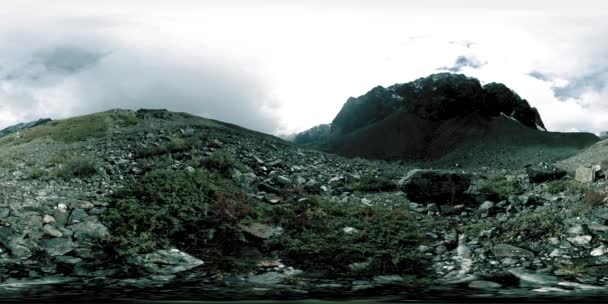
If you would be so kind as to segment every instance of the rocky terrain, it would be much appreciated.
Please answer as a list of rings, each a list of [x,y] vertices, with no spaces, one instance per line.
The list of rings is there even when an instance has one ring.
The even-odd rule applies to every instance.
[[[437,167],[458,164],[463,167],[473,167],[488,166],[512,169],[543,161],[557,161],[573,155],[580,149],[598,141],[597,136],[589,133],[567,133],[547,132],[540,115],[536,109],[503,84],[493,83],[483,85],[476,79],[456,74],[443,73],[436,74],[407,83],[394,85],[387,88],[379,86],[357,98],[350,97],[332,122],[329,132],[320,136],[310,136],[317,133],[319,126],[298,135],[307,143],[324,151],[350,157],[363,157],[367,158],[419,162],[419,166]]]
[[[329,298],[391,295],[409,299],[453,297],[562,297],[603,295],[608,289],[608,207],[606,203],[606,183],[601,168],[584,168],[570,174],[548,163],[537,162],[514,169],[484,167],[423,169],[413,163],[345,158],[290,143],[277,138],[213,120],[163,110],[111,111],[56,121],[5,135],[0,141],[0,297],[83,296],[101,292],[105,296],[153,297],[234,298],[294,297]],[[524,115],[537,125],[536,115]]]

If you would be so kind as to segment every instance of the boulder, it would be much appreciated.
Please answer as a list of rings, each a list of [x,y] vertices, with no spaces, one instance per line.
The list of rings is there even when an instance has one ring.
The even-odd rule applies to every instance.
[[[576,170],[575,179],[576,180],[582,183],[590,183],[595,182],[601,169],[601,166],[597,165],[593,166],[582,166],[580,167]]]
[[[189,270],[205,263],[203,261],[177,249],[163,249],[150,253],[137,255],[127,259],[127,263],[140,267],[146,270],[147,272],[157,274],[173,274]]]
[[[526,172],[529,178],[530,182],[535,183],[540,183],[548,181],[561,179],[563,177],[567,174],[567,172],[552,165],[543,162],[539,164],[526,167]]]
[[[399,183],[399,187],[408,197],[411,201],[422,203],[432,202],[439,203],[451,203],[463,199],[466,195],[464,194],[471,184],[472,176],[469,174],[451,171],[430,170],[414,169],[407,174]]]
[[[510,245],[506,244],[500,244],[493,247],[492,251],[496,257],[534,257],[534,253],[528,250]]]

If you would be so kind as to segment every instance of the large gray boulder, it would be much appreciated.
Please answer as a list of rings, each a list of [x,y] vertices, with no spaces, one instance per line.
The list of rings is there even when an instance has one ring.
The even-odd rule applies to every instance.
[[[127,259],[127,263],[144,268],[147,272],[157,274],[173,274],[192,269],[203,264],[203,261],[177,249],[164,249],[153,252],[134,256]]]
[[[543,162],[539,164],[526,167],[526,172],[529,178],[530,182],[535,183],[542,183],[548,181],[554,180],[558,180],[565,176],[567,172],[552,165]]]
[[[451,171],[431,170],[415,169],[407,173],[405,177],[400,180],[399,185],[400,190],[404,192],[411,201],[422,203],[432,202],[435,203],[455,203],[464,200],[468,201],[469,199],[465,192],[470,186],[472,181],[472,175],[470,174]]]

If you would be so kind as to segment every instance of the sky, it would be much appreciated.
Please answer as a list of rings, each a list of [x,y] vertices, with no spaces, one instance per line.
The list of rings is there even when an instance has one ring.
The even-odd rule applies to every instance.
[[[586,131],[599,133],[608,129],[608,1],[580,0],[576,1],[516,0],[509,1],[451,0],[404,1],[390,0],[317,0],[301,1],[279,0],[216,1],[156,0],[2,0],[0,11],[0,128],[21,122],[47,117],[58,119],[116,108],[166,108],[230,122],[252,129],[277,135],[295,133],[332,120],[350,96],[360,96],[378,85],[386,86],[410,81],[439,72],[463,73],[485,83],[501,81],[538,109],[548,129],[552,131]]]

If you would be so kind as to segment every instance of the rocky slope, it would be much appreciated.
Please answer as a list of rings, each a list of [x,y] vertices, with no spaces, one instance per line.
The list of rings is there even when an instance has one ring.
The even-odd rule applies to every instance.
[[[183,113],[154,110],[127,111],[115,110],[41,125],[0,139],[0,264],[0,295],[8,297],[66,292],[71,297],[100,291],[107,296],[178,297],[272,297],[327,297],[397,295],[406,299],[485,295],[493,297],[586,295],[605,292],[608,250],[605,245],[608,220],[604,179],[582,185],[546,163],[519,170],[484,168],[463,171],[419,170],[404,163],[344,158],[291,144],[274,137]]]
[[[547,132],[538,111],[514,92],[502,84],[492,83],[482,86],[477,79],[455,74],[443,73],[419,79],[409,83],[393,85],[387,88],[378,86],[359,98],[349,98],[332,122],[330,134],[317,140],[316,144],[321,150],[350,157],[362,157],[378,159],[405,160],[409,162],[432,162],[434,166],[441,166],[459,164],[463,166],[497,166],[505,168],[515,168],[542,161],[553,161],[573,155],[579,150],[599,140],[595,135],[588,133],[563,133]]]

